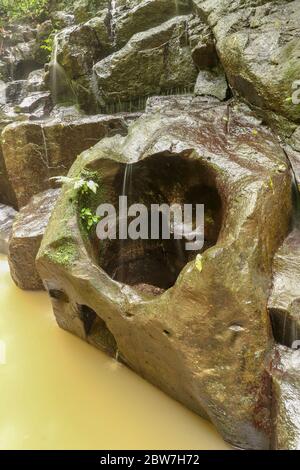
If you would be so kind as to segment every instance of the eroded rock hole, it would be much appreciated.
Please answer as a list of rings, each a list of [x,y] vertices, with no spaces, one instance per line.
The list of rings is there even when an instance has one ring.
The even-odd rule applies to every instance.
[[[69,302],[69,299],[67,295],[64,291],[57,289],[49,289],[49,296],[53,299],[67,303]]]
[[[89,342],[93,344],[102,350],[114,357],[116,356],[117,350],[117,344],[115,339],[113,335],[107,326],[104,320],[100,318],[94,310],[89,307],[85,305],[78,305],[79,316],[84,326],[85,334],[87,335]]]
[[[212,170],[203,162],[199,160],[193,160],[186,157],[162,154],[157,155],[132,165],[119,165],[113,178],[109,172],[109,182],[103,180],[103,185],[111,201],[114,207],[119,208],[119,195],[126,195],[128,207],[137,203],[142,204],[147,208],[148,232],[150,238],[133,240],[132,239],[120,240],[118,232],[116,240],[101,241],[95,237],[92,243],[94,247],[94,252],[98,252],[98,261],[101,267],[115,280],[132,286],[146,294],[153,295],[158,295],[174,285],[179,274],[185,265],[200,253],[213,246],[217,241],[221,227],[223,215],[221,199],[218,192]],[[204,245],[202,249],[189,251],[186,248],[187,239],[176,240],[172,232],[170,238],[165,240],[162,236],[162,224],[160,224],[158,239],[151,239],[151,206],[166,204],[179,204],[184,214],[184,204],[190,204],[193,208],[193,231],[196,227],[196,204],[205,204]],[[135,217],[128,217],[128,226]]]

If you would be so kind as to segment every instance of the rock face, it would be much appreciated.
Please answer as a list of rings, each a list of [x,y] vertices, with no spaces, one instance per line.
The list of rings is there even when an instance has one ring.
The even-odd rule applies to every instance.
[[[292,103],[293,85],[300,77],[300,63],[299,59],[300,45],[299,39],[300,27],[300,4],[298,0],[293,1],[277,0],[272,2],[257,0],[252,1],[236,0],[192,0],[201,15],[206,17],[207,21],[212,28],[216,41],[217,50],[231,86],[252,104],[258,107],[278,113],[293,121],[300,122],[300,106]]]
[[[227,83],[226,78],[223,72],[218,70],[204,70],[199,72],[196,83],[194,91],[195,95],[198,96],[204,95],[209,96],[213,96],[224,102],[227,97],[229,92]]]
[[[9,253],[8,252],[8,244],[12,229],[13,222],[17,214],[17,212],[12,208],[11,207],[0,204],[0,253],[5,254]]]
[[[56,34],[49,78],[55,102],[61,102],[68,95],[70,100],[78,100],[80,105],[87,113],[102,112],[129,112],[144,109],[147,97],[156,94],[183,94],[193,90],[198,70],[208,69],[218,66],[219,62],[216,52],[213,37],[209,28],[200,18],[193,14],[191,0],[149,0],[141,1],[132,0],[128,2],[117,1],[115,5],[109,4],[107,9],[102,3],[94,17],[86,19],[81,23],[64,29]]]
[[[35,259],[39,249],[41,241],[48,223],[53,208],[57,200],[60,191],[56,189],[52,189],[34,196],[28,205],[22,208],[15,220],[9,244],[8,257],[11,274],[14,281],[20,289],[33,290],[38,290],[43,288],[43,284],[36,270],[35,263]]]
[[[272,440],[274,449],[281,450],[289,449],[294,450],[300,450],[300,421],[299,414],[300,392],[300,377],[299,373],[300,359],[300,351],[294,350],[280,346],[276,346],[270,365],[270,373],[272,381],[273,411],[274,420],[273,425],[274,430]]]
[[[96,64],[94,68],[97,84],[99,105],[105,108],[110,104],[115,104],[116,108],[124,111],[128,110],[141,109],[141,99],[154,94],[174,94],[192,90],[198,73],[192,58],[189,42],[191,16],[181,16],[170,20],[157,27],[151,29],[145,32],[136,34],[127,44],[124,48]]]
[[[141,0],[129,0],[123,7],[122,2],[117,1],[116,16],[114,20],[115,24],[115,40],[118,47],[123,47],[131,38],[135,34],[149,29],[159,25],[163,22],[177,16],[191,12],[191,2],[188,0]]]
[[[105,10],[100,17],[96,17],[83,24],[70,27],[65,29],[56,36],[57,46],[57,59],[67,74],[69,78],[74,80],[84,75],[89,74],[95,62],[96,62],[110,53],[112,48],[108,27],[107,10]]]
[[[78,154],[92,146],[96,142],[106,136],[126,133],[127,129],[125,122],[122,117],[114,116],[94,116],[87,118],[62,121],[57,119],[40,122],[30,122],[14,123],[6,127],[2,134],[2,146],[3,158],[9,183],[13,188],[17,207],[19,208],[27,204],[32,196],[52,186],[49,178],[59,175],[65,175],[76,158]]]
[[[2,203],[16,207],[16,201],[14,191],[9,181],[9,180],[3,155],[2,149],[0,143],[0,199],[1,203]],[[9,121],[5,121],[7,122],[0,123],[0,134],[5,126],[9,124]]]
[[[299,228],[295,228],[286,239],[281,247],[275,255],[273,268],[274,274],[273,281],[273,285],[268,305],[272,320],[275,339],[281,344],[291,347],[294,341],[300,338],[300,271],[299,267],[300,251],[300,232]]]
[[[244,108],[233,104],[220,104],[217,100],[187,97],[166,99],[160,103],[161,112],[155,112],[155,102],[148,108],[149,112],[130,127],[128,138],[118,136],[104,140],[79,157],[69,173],[72,179],[91,171],[98,177],[101,190],[88,201],[71,185],[64,187],[46,232],[37,260],[37,266],[52,299],[55,316],[59,325],[121,360],[142,376],[196,412],[212,421],[227,441],[236,446],[246,448],[269,448],[272,444],[272,416],[271,378],[266,369],[267,359],[274,345],[267,308],[273,256],[287,234],[292,212],[291,178],[285,155],[271,132]],[[79,214],[86,203],[93,211],[102,202],[116,203],[123,187],[126,162],[132,169],[132,182],[127,193],[132,202],[142,201],[148,208],[153,199],[168,203],[187,201],[207,204],[204,249],[180,259],[172,240],[165,244],[161,241],[120,244],[113,241],[99,241],[92,230],[88,232]]]

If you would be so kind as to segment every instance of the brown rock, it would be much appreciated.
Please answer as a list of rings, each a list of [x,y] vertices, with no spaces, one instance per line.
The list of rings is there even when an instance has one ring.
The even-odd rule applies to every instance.
[[[268,304],[268,306],[272,320],[274,335],[276,340],[281,344],[292,347],[293,341],[300,337],[300,268],[299,264],[300,256],[300,229],[296,227],[286,239],[274,257],[273,272],[273,285]]]
[[[10,205],[16,207],[17,205],[15,195],[12,186],[11,186],[7,172],[2,150],[1,141],[0,142],[0,202],[4,204]],[[0,136],[1,138],[1,133],[5,126],[9,124],[9,121],[0,123]]]
[[[30,122],[14,123],[6,127],[2,134],[2,146],[3,158],[6,168],[8,181],[13,188],[18,209],[27,204],[32,196],[51,187],[50,176],[65,175],[79,153],[87,149],[106,136],[126,133],[127,129],[123,119],[116,116],[105,116],[101,115],[72,120],[61,121],[60,119],[41,122]]]
[[[300,450],[300,420],[299,416],[300,398],[300,351],[287,348],[280,346],[276,346],[270,365],[270,373],[272,381],[272,399],[273,407],[272,414],[274,418],[273,424],[272,447],[278,450]]]
[[[17,286],[22,289],[31,290],[36,290],[43,289],[43,284],[35,266],[35,259],[43,236],[53,209],[58,197],[60,190],[55,189],[51,189],[33,197],[27,206],[22,208],[15,220],[9,244],[9,248],[8,259],[12,277]]]
[[[267,306],[273,256],[287,233],[291,215],[291,178],[285,156],[273,135],[247,110],[238,106],[197,101],[198,105],[188,109],[186,97],[183,106],[143,116],[130,127],[128,138],[114,137],[103,141],[79,157],[69,173],[70,177],[78,177],[87,167],[97,172],[102,191],[88,202],[92,212],[102,202],[116,203],[122,191],[126,163],[132,163],[131,199],[149,205],[153,202],[204,202],[206,206],[206,237],[200,260],[195,264],[196,252],[180,257],[174,243],[156,242],[135,243],[100,242],[92,231],[87,232],[78,215],[82,202],[78,193],[71,194],[69,184],[65,187],[53,214],[38,255],[38,268],[52,299],[54,312],[59,325],[118,358],[142,376],[199,414],[210,419],[228,442],[242,448],[269,448],[272,422],[271,417],[270,379],[266,375],[265,363],[273,344],[273,340]]]
[[[17,212],[12,208],[8,206],[1,204],[0,205],[0,253],[8,254],[8,244],[12,229],[13,222],[17,214]]]

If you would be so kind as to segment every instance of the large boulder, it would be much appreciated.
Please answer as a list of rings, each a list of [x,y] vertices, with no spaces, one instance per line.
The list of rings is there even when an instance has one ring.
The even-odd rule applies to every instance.
[[[12,24],[6,29],[2,28],[0,32],[1,47],[0,54],[0,79],[5,80],[3,81],[25,79],[32,70],[38,68],[38,62],[35,55],[36,53],[36,44],[35,40],[36,36],[36,29],[27,24]]]
[[[157,102],[148,108],[148,112],[131,126],[127,137],[117,136],[104,140],[78,157],[69,174],[70,182],[64,188],[53,213],[37,258],[38,270],[51,297],[55,316],[60,326],[119,359],[142,376],[194,411],[210,419],[228,442],[241,448],[267,448],[271,447],[272,417],[271,379],[266,374],[266,361],[274,345],[267,308],[268,292],[271,282],[272,258],[288,232],[292,209],[291,178],[285,155],[272,133],[245,108],[202,98],[177,97],[161,100],[160,110]],[[126,241],[111,240],[100,241],[84,217],[88,209],[92,215],[100,203],[118,203],[118,196],[126,193],[132,202],[142,202],[148,207],[153,203],[205,203],[205,242],[203,250],[186,253],[174,240]],[[100,184],[97,194],[88,196],[75,187],[72,181],[88,175]]]
[[[3,156],[1,141],[0,142],[0,203],[16,207],[17,203],[14,191],[10,183],[5,163]],[[0,122],[0,137],[2,130],[10,123],[9,121]]]
[[[118,47],[123,47],[134,34],[144,31],[159,25],[165,21],[182,14],[186,14],[191,12],[191,2],[188,0],[132,0],[125,2],[124,6],[122,5],[124,2],[116,2],[117,7],[114,13],[116,15],[112,19],[115,24],[115,40]]]
[[[43,284],[37,271],[35,265],[35,259],[39,249],[42,238],[49,221],[50,216],[59,194],[59,189],[51,189],[33,197],[27,206],[23,207],[14,221],[8,249],[8,257],[11,274],[16,285],[22,289],[31,290],[38,290],[43,288]]]
[[[109,9],[111,5],[111,0],[75,0],[73,8],[75,19],[77,23],[83,23],[97,15],[97,13],[102,11],[105,9]]]
[[[3,204],[0,204],[0,253],[5,254],[9,253],[8,252],[8,244],[12,229],[13,222],[17,214],[17,212],[12,208]]]
[[[45,121],[13,123],[5,127],[2,133],[2,150],[8,181],[13,190],[18,209],[27,204],[32,196],[49,188],[53,185],[49,178],[59,175],[65,175],[76,158],[80,153],[93,145],[104,137],[113,135],[126,133],[127,127],[122,117],[103,115],[63,121],[59,118]]]
[[[83,75],[89,74],[95,62],[108,55],[112,49],[109,32],[108,23],[108,12],[106,9],[101,16],[93,18],[85,23],[67,28],[58,33],[55,38],[57,51],[57,60],[64,69],[70,80],[76,79]]]
[[[190,15],[177,17],[145,32],[135,34],[124,48],[94,65],[94,71],[98,92],[98,100],[100,107],[108,112],[110,109],[127,111],[144,108],[146,96],[158,94],[175,94],[184,93],[193,89],[197,76],[197,69],[192,57],[192,51],[189,40],[200,20],[194,22],[194,17]]]
[[[300,122],[300,105],[294,104],[292,99],[295,83],[300,77],[300,43],[299,39],[300,31],[300,4],[298,0],[293,1],[279,0],[274,1],[260,0],[249,1],[239,0],[193,0],[199,14],[207,19],[208,24],[212,27],[216,40],[216,46],[221,60],[232,88],[249,101],[252,105],[276,112],[295,122]]]

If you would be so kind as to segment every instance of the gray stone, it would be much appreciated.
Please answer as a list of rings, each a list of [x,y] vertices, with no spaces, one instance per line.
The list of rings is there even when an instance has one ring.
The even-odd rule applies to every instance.
[[[21,102],[18,106],[19,111],[25,113],[32,113],[38,109],[36,108],[38,108],[42,107],[44,111],[43,114],[46,114],[46,110],[49,109],[50,112],[51,105],[50,92],[44,91],[46,92],[33,92],[27,95]]]
[[[226,78],[223,71],[217,70],[201,70],[198,75],[196,83],[194,92],[196,96],[201,95],[208,95],[213,96],[217,98],[222,101],[225,100],[228,95],[228,86]]]
[[[258,0],[249,1],[239,0],[209,0],[205,1],[193,0],[201,16],[206,18],[213,31],[219,56],[231,86],[253,105],[278,113],[295,122],[300,122],[300,106],[292,103],[293,85],[300,75],[300,62],[299,58],[300,48],[299,36],[300,32],[300,1],[277,1],[270,2]]]
[[[14,105],[18,103],[24,96],[26,83],[26,80],[19,80],[15,81],[12,81],[6,84],[6,103],[12,104]]]
[[[125,2],[124,6],[119,6],[119,2],[117,0],[117,6],[115,22],[115,27],[116,43],[119,48],[124,46],[133,35],[139,32],[145,31],[149,29],[157,26],[175,16],[191,13],[191,2],[188,0],[132,0]]]
[[[4,254],[8,254],[8,246],[10,235],[11,235],[13,222],[17,214],[17,213],[14,209],[9,206],[4,205],[0,203],[0,253]]]
[[[108,111],[112,108],[119,111],[134,111],[144,107],[145,98],[150,95],[169,93],[183,93],[193,88],[197,77],[197,70],[192,58],[189,43],[189,36],[191,32],[188,26],[193,16],[181,16],[170,20],[157,27],[144,32],[134,35],[124,48],[94,65],[94,72],[96,76],[98,92],[98,100],[100,107]]]
[[[44,69],[40,69],[32,72],[29,75],[26,82],[26,88],[27,92],[31,93],[32,92],[38,92],[45,91],[46,86],[45,81],[45,73]]]
[[[51,213],[59,195],[60,190],[55,189],[51,189],[33,197],[27,206],[23,207],[20,211],[14,222],[11,236],[9,244],[8,257],[11,274],[16,285],[22,289],[31,290],[38,290],[43,288],[43,284],[36,270],[35,263],[35,259],[40,246],[41,241],[50,218]]]

